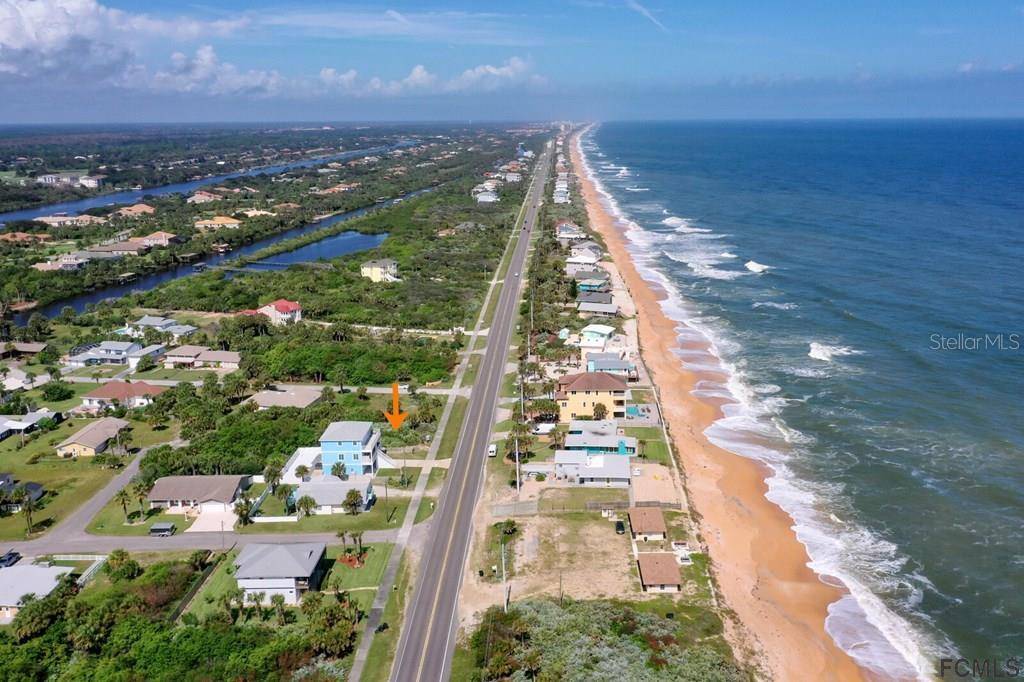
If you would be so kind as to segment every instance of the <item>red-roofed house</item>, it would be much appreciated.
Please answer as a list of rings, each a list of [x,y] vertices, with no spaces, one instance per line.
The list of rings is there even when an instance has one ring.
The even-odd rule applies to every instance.
[[[283,299],[279,299],[264,305],[257,309],[256,313],[267,316],[273,325],[285,325],[301,321],[302,317],[302,308],[299,303]]]
[[[143,407],[152,403],[154,397],[167,390],[167,387],[150,384],[144,381],[129,382],[121,381],[109,381],[83,396],[82,410],[90,412],[101,412],[106,409],[119,405],[129,408]]]
[[[625,380],[618,376],[604,372],[588,372],[564,376],[559,379],[555,399],[559,406],[560,414],[560,421],[566,422],[585,417],[593,417],[594,407],[598,404],[603,404],[609,418],[624,418],[629,391]]]

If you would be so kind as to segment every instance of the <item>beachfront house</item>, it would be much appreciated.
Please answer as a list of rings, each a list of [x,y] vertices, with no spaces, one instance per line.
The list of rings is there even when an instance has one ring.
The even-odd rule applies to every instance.
[[[24,605],[24,597],[30,595],[36,599],[44,599],[57,587],[64,576],[71,573],[72,568],[68,566],[49,566],[26,563],[22,563],[0,569],[0,625],[10,624],[18,612]]]
[[[115,380],[102,384],[84,395],[82,404],[78,411],[97,413],[120,406],[131,409],[147,406],[153,402],[154,397],[168,390],[166,386],[153,385],[143,381],[130,382]]]
[[[588,372],[562,376],[558,381],[555,399],[559,407],[559,421],[566,422],[586,417],[593,417],[595,405],[603,404],[608,416],[614,418],[624,418],[629,391],[625,380],[618,376],[602,372]]]
[[[80,346],[75,348],[67,361],[67,365],[73,368],[78,368],[99,365],[118,365],[129,366],[129,357],[133,352],[141,350],[142,346],[138,343],[126,341],[103,341],[99,343]]]
[[[367,278],[376,283],[383,282],[396,282],[400,281],[398,274],[398,264],[396,260],[388,258],[383,259],[373,260],[362,263],[360,267],[360,273],[362,277]]]
[[[591,455],[584,452],[560,450],[555,452],[554,463],[554,475],[556,479],[580,486],[591,487],[629,488],[631,474],[629,458],[612,455]]]
[[[665,552],[644,552],[637,555],[638,569],[643,591],[648,592],[680,592],[682,588],[682,583],[678,561],[673,553]]]
[[[613,303],[600,303],[582,302],[577,304],[577,310],[583,318],[597,317],[608,318],[617,317],[619,313],[619,306]]]
[[[621,357],[619,353],[605,352],[590,352],[585,355],[587,372],[604,372],[620,376],[629,381],[638,381],[638,371],[635,363]]]
[[[234,562],[235,568],[234,575],[238,588],[244,591],[246,603],[250,602],[251,595],[259,595],[264,603],[269,603],[273,595],[281,595],[287,605],[298,605],[306,591],[319,589],[321,582],[327,571],[325,562],[326,544],[321,542],[304,542],[300,543],[251,543],[242,548]]]
[[[572,256],[589,255],[599,259],[603,256],[603,250],[597,243],[591,240],[587,240],[570,245],[570,255]]]
[[[614,419],[602,420],[571,420],[563,449],[570,451],[580,451],[592,454],[614,454],[628,456],[636,455],[637,449],[637,438],[624,435],[624,430],[620,429]]]
[[[608,325],[600,324],[591,324],[586,326],[581,330],[580,335],[579,345],[581,349],[599,352],[603,352],[606,346],[611,339],[615,332],[615,328]]]
[[[592,292],[580,291],[576,297],[576,303],[595,303],[610,304],[613,300],[613,296],[611,292]]]
[[[122,418],[105,417],[100,419],[92,420],[80,430],[56,446],[57,455],[63,458],[91,457],[106,451],[112,442],[116,441],[118,434],[129,427],[130,423]]]
[[[591,272],[599,269],[598,265],[600,258],[592,254],[587,253],[573,256],[566,259],[564,271],[567,276],[573,276],[578,272]]]
[[[168,476],[157,479],[147,495],[147,499],[151,509],[164,509],[173,514],[193,514],[201,512],[231,512],[235,503],[249,484],[249,477],[240,475],[198,475],[196,476]]]
[[[663,541],[667,539],[667,526],[661,509],[657,507],[633,507],[628,510],[628,516],[632,538],[643,542],[654,541]]]

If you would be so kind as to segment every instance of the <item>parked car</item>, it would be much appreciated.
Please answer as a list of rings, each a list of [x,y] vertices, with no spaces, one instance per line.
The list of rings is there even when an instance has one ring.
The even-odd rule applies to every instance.
[[[168,537],[173,535],[176,530],[175,524],[170,522],[157,522],[152,525],[149,530],[149,535],[156,537]]]
[[[624,535],[626,531],[625,524],[622,520],[617,520],[615,523],[615,528],[616,534],[620,535]]]
[[[487,454],[488,452],[488,457],[495,457],[497,452],[497,448],[496,444],[491,443],[488,447]]]
[[[12,550],[6,553],[2,556],[0,556],[0,567],[8,567],[13,565],[21,559],[21,556],[19,552]]]

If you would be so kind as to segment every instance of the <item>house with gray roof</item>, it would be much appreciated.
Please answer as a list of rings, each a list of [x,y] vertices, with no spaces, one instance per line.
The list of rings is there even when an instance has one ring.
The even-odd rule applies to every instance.
[[[587,372],[604,372],[621,376],[629,380],[634,381],[638,379],[638,373],[636,365],[632,362],[621,357],[618,353],[608,352],[591,352],[586,354]]]
[[[24,563],[0,569],[0,624],[9,624],[23,605],[22,598],[30,594],[39,599],[45,598],[56,588],[63,576],[70,573],[72,569],[66,566],[46,566]]]
[[[249,594],[262,595],[263,603],[269,603],[272,596],[278,594],[283,596],[286,604],[296,605],[300,602],[303,594],[311,590],[317,590],[326,571],[325,561],[326,544],[321,542],[299,543],[256,543],[245,545],[235,560],[235,577],[238,587],[245,591],[247,603]]]
[[[375,495],[372,483],[373,475],[367,475],[349,476],[343,479],[329,474],[325,474],[318,479],[300,483],[292,492],[290,501],[293,506],[299,498],[306,496],[311,497],[316,503],[315,514],[348,513],[343,505],[348,494],[352,489],[358,491],[363,501],[360,511],[368,511],[375,500]]]

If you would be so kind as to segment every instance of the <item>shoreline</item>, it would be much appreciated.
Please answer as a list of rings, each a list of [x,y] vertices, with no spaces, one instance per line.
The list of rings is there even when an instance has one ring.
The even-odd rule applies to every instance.
[[[636,307],[640,352],[659,394],[669,430],[684,473],[685,489],[710,556],[719,592],[738,619],[742,633],[738,642],[731,636],[737,658],[755,666],[761,664],[774,679],[864,680],[874,678],[836,645],[824,627],[829,605],[850,593],[844,588],[828,585],[807,565],[810,559],[792,529],[794,520],[766,497],[768,467],[715,446],[706,437],[703,431],[721,416],[720,408],[691,395],[701,375],[683,368],[675,352],[681,348],[676,329],[678,324],[667,317],[659,304],[668,294],[639,275],[616,219],[605,209],[593,180],[586,174],[578,143],[580,132],[574,133],[568,143],[571,157],[592,229],[602,237]]]

